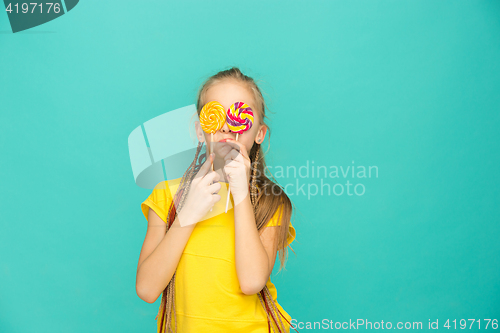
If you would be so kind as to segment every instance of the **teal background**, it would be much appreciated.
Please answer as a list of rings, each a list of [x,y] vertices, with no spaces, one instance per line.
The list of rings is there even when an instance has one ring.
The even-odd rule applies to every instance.
[[[82,1],[70,13],[38,27],[12,35],[6,13],[0,13],[0,166],[1,170],[0,295],[0,332],[155,332],[159,300],[151,305],[138,298],[134,289],[137,264],[147,225],[139,205],[151,192],[135,186],[126,144],[129,133],[142,123],[162,113],[193,103],[198,87],[206,77],[234,65],[261,82],[271,111],[272,136],[269,165],[302,166],[308,161],[327,166],[377,165],[379,176],[350,182],[365,184],[365,195],[291,196],[299,211],[293,223],[298,233],[286,269],[271,278],[278,288],[278,301],[295,320],[304,322],[366,319],[373,322],[421,321],[426,329],[428,321],[439,319],[440,330],[446,319],[500,319],[499,165],[500,57],[500,1],[492,1],[222,1],[87,1]],[[347,179],[327,179],[331,185]],[[279,180],[283,184],[294,183],[292,178]],[[300,181],[319,184],[319,178]]]

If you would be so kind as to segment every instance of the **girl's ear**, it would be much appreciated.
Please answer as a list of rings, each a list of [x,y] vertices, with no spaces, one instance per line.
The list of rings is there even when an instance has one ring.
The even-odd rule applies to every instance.
[[[259,129],[255,138],[255,142],[259,144],[262,144],[266,135],[268,129],[266,125],[261,125]]]
[[[205,138],[203,129],[201,127],[200,122],[196,121],[195,120],[195,125],[196,135],[200,143],[201,142],[205,142]]]

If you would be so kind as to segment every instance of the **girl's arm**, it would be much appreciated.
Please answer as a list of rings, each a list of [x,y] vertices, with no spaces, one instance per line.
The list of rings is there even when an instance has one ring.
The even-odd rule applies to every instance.
[[[243,199],[234,201],[239,202],[234,208],[235,222],[235,255],[237,275],[242,292],[247,295],[252,295],[257,293],[264,288],[272,272],[276,257],[278,244],[275,237],[279,227],[265,227],[260,237],[256,225],[256,223],[249,195]]]
[[[253,295],[263,289],[273,269],[277,251],[278,243],[276,240],[277,227],[265,227],[260,237],[257,228],[248,186],[250,178],[251,162],[246,148],[242,143],[232,139],[226,139],[226,143],[234,144],[234,148],[224,156],[225,163],[224,171],[228,177],[235,205],[234,209],[235,229],[235,251],[236,269],[241,291],[247,295]]]
[[[177,216],[168,232],[166,232],[166,223],[151,209],[149,209],[148,218],[148,227],[144,243],[140,255],[136,279],[136,291],[138,296],[143,300],[149,303],[154,303],[169,283],[176,269],[182,254],[196,224],[181,227],[179,223],[179,219],[185,219],[189,217],[182,215],[182,210]]]
[[[150,208],[148,214],[148,229],[140,255],[136,279],[136,292],[140,298],[149,303],[154,303],[167,286],[175,272],[185,247],[197,223],[220,198],[218,193],[222,185],[217,181],[221,178],[215,171],[210,172],[210,167],[215,154],[211,154],[192,181],[185,205],[181,208],[168,232],[166,223]],[[180,224],[180,220],[183,220],[184,228]]]

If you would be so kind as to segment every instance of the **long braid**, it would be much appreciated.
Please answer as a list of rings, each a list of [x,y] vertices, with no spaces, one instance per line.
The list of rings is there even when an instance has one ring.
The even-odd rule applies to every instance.
[[[270,318],[271,316],[274,323],[275,323],[278,328],[279,332],[285,332],[285,328],[281,320],[277,314],[275,309],[277,309],[276,305],[274,304],[274,300],[270,294],[267,285],[261,290],[258,295],[259,300],[261,304],[264,308],[266,312],[268,323],[269,332],[271,332]],[[252,162],[252,175],[250,185],[250,195],[254,213],[257,211],[257,204],[259,191],[257,185],[257,173],[259,162],[260,144],[256,144],[254,149],[251,150],[250,158]],[[274,325],[272,327],[273,331],[275,331]]]
[[[252,175],[251,179],[250,188],[251,201],[253,208],[255,214],[256,211],[256,205],[258,196],[257,179],[257,174],[259,158],[260,144],[256,144],[257,148],[255,150],[255,157],[253,158],[252,169]]]
[[[252,174],[250,184],[250,197],[254,212],[255,214],[257,207],[258,192],[257,187],[257,174],[259,159],[260,144],[256,144],[256,149],[252,149],[250,155],[251,160],[253,160],[252,164]],[[268,329],[270,333],[272,328],[274,332],[274,326],[270,325],[270,313],[268,305],[268,301],[266,299],[266,295],[262,291],[258,293],[258,298],[261,304],[266,312],[266,315],[268,323]],[[268,287],[266,286],[263,288],[265,289]]]
[[[275,303],[274,299],[273,299],[267,286],[266,287],[262,289],[267,299],[270,306],[271,313],[275,323],[278,328],[278,330],[280,333],[282,328],[284,333],[285,331],[285,327],[279,315],[278,316],[278,311],[279,311]],[[275,319],[277,318],[278,320]]]
[[[276,332],[275,326],[278,328],[278,332],[286,333],[286,329],[281,317],[282,315],[291,328],[291,325],[278,308],[275,301],[270,293],[269,289],[267,285],[257,294],[261,304],[266,312],[266,315],[268,323],[268,331],[271,333],[271,326],[273,332]],[[262,195],[262,191],[258,188],[257,183],[258,178],[257,173],[259,165],[259,160],[260,144],[256,144],[254,149],[251,150],[250,156],[252,163],[252,175],[250,185],[250,192],[252,205],[255,213],[257,212],[257,205],[258,199]],[[270,324],[271,318],[275,325],[276,326]]]
[[[266,314],[268,325],[268,329],[270,333],[271,331],[270,318],[269,311],[266,309],[268,308],[266,303],[263,301],[262,292],[262,291],[258,293],[258,298],[262,306],[266,312]],[[274,327],[273,330],[274,332]]]
[[[286,332],[285,328],[280,318],[276,318],[278,317],[276,312],[274,308],[275,307],[274,303],[275,303],[269,292],[267,285],[261,290],[258,295],[259,299],[262,298],[265,305],[265,309],[269,322],[269,318],[271,318],[273,322],[278,328],[278,332],[282,333]],[[275,332],[275,330],[274,325],[270,326],[273,328],[273,332]],[[268,331],[271,332],[271,330]],[[262,300],[261,303],[262,305]],[[278,322],[279,319],[279,324]]]
[[[172,300],[174,316],[171,318],[174,320],[175,324],[175,331],[173,332],[177,332],[177,323],[176,310],[175,293],[175,284],[176,272],[174,272],[173,278],[173,282],[171,288]]]
[[[204,143],[198,141],[198,145],[194,159],[184,174],[169,209],[167,216],[167,233],[174,221],[178,211],[182,208],[190,188],[194,176],[198,171],[200,169],[203,158],[200,153]],[[175,302],[175,284],[176,272],[174,272],[171,280],[162,293],[161,303],[158,315],[161,315],[160,328],[160,332],[169,333],[177,333],[177,318]],[[176,323],[175,324],[172,330],[172,322]]]

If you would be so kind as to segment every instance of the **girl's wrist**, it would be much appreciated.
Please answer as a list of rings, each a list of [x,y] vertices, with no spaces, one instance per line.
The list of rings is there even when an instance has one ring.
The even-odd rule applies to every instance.
[[[194,221],[193,218],[192,214],[190,214],[183,209],[181,209],[181,211],[177,213],[177,218],[179,222],[179,226],[191,226],[195,224],[196,224],[197,221]]]
[[[246,189],[236,193],[232,193],[235,206],[241,203],[245,200],[250,200],[249,192],[248,189]]]

